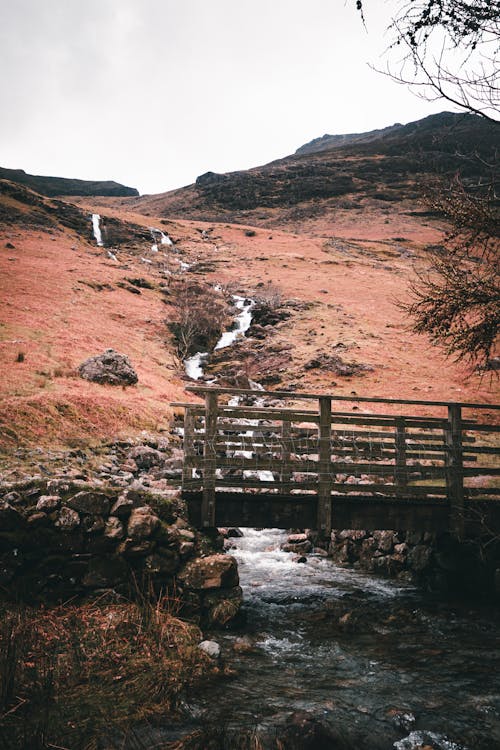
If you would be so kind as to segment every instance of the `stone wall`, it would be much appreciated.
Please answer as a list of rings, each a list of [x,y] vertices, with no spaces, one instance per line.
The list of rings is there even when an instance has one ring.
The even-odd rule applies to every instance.
[[[242,598],[235,559],[218,552],[223,541],[217,537],[210,539],[189,528],[184,518],[181,502],[174,492],[170,498],[144,490],[58,479],[29,481],[22,484],[0,487],[0,597],[9,600],[59,602],[104,596],[132,598],[137,596],[169,594],[184,613],[201,624],[224,625],[237,614]]]
[[[385,576],[416,584],[429,590],[444,591],[461,594],[480,595],[500,594],[500,540],[487,535],[482,538],[460,541],[449,533],[407,532],[388,530],[333,530],[329,543],[321,543],[315,548],[316,541],[314,532],[291,535],[283,549],[296,553],[299,557],[314,551],[331,557],[336,564],[369,571]]]

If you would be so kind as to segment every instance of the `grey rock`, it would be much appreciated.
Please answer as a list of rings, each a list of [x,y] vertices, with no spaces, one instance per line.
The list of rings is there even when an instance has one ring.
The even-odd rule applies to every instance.
[[[80,513],[92,515],[107,515],[109,512],[109,500],[107,496],[101,493],[85,491],[81,491],[70,498],[67,502],[67,506]]]
[[[160,519],[153,512],[149,506],[143,506],[138,508],[134,508],[131,513],[128,523],[127,534],[133,541],[138,541],[149,538],[157,528],[160,523]]]
[[[110,516],[106,522],[104,529],[104,536],[111,540],[121,540],[125,536],[125,532],[124,527],[122,523],[118,517],[114,516]]]
[[[119,353],[112,349],[107,349],[103,354],[88,358],[79,366],[78,370],[81,377],[92,382],[115,385],[132,385],[138,382],[138,377],[127,356]]]
[[[58,495],[42,495],[37,502],[36,507],[36,511],[42,511],[48,513],[52,512],[55,510],[57,510],[60,505],[61,500]]]
[[[208,655],[210,657],[214,659],[219,659],[221,652],[221,648],[219,644],[215,641],[209,640],[205,640],[198,644],[198,648]]]
[[[80,518],[78,513],[74,510],[66,506],[61,508],[58,514],[58,518],[55,525],[62,531],[68,533],[74,531],[80,524]]]
[[[153,467],[162,465],[165,460],[164,454],[157,450],[148,446],[137,446],[127,453],[127,459],[132,459],[140,470],[147,470]]]

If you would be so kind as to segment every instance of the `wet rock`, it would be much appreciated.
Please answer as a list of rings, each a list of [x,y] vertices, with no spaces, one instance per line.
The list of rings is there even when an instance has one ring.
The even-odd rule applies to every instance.
[[[285,750],[334,750],[338,747],[331,729],[309,712],[303,711],[296,711],[287,719],[285,727],[279,738],[281,747]]]
[[[58,518],[55,525],[62,531],[68,533],[74,531],[80,524],[80,516],[75,510],[65,506],[61,508],[58,514]]]
[[[131,513],[128,521],[127,534],[131,539],[136,541],[146,539],[150,537],[160,524],[160,519],[153,512],[149,506],[143,506],[138,508],[134,508]]]
[[[228,589],[223,589],[211,591],[203,596],[203,600],[202,607],[204,611],[203,618],[208,627],[223,627],[232,621],[238,613],[243,600],[243,595],[241,587],[235,586]]]
[[[419,573],[428,567],[430,563],[432,554],[432,550],[430,547],[422,545],[416,545],[411,551],[408,556],[408,560],[410,567]]]
[[[247,635],[242,637],[236,638],[233,644],[233,651],[242,654],[249,653],[255,650],[254,645],[251,640]]]
[[[187,563],[184,569],[178,576],[179,580],[189,589],[198,590],[224,588],[230,588],[238,585],[239,579],[236,561],[234,557],[223,554],[216,554],[207,557],[194,560]]]
[[[281,549],[286,552],[292,552],[298,554],[302,553],[304,554],[310,552],[312,549],[312,543],[307,539],[300,543],[290,544],[286,543],[281,546]]]
[[[112,349],[107,349],[103,354],[88,358],[79,366],[78,370],[81,377],[92,382],[114,385],[131,385],[138,382],[138,377],[127,356],[119,353]]]
[[[35,528],[48,525],[50,522],[50,520],[46,513],[40,512],[35,512],[28,517],[27,522],[31,528]]]
[[[393,531],[383,530],[378,530],[373,532],[373,537],[377,544],[378,549],[382,551],[387,553],[392,551],[393,545],[393,538],[394,534]]]
[[[10,504],[14,504],[22,502],[23,498],[21,494],[15,490],[4,495],[3,500],[3,501],[8,503]]]
[[[70,498],[67,502],[67,506],[80,513],[92,515],[107,515],[109,511],[109,500],[107,496],[103,494],[95,492],[81,491]]]
[[[216,641],[210,640],[204,640],[198,644],[198,648],[208,655],[210,657],[214,659],[218,659],[221,653],[221,649],[220,645]]]
[[[52,512],[60,507],[61,500],[58,495],[42,495],[38,500],[36,506],[36,510],[48,513]]]

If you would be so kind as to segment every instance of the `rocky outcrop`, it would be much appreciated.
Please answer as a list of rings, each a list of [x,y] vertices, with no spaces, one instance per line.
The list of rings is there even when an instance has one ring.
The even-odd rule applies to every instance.
[[[106,350],[103,354],[88,358],[79,366],[78,370],[81,377],[92,382],[114,385],[132,385],[138,382],[138,377],[127,356],[119,353],[111,348]]]

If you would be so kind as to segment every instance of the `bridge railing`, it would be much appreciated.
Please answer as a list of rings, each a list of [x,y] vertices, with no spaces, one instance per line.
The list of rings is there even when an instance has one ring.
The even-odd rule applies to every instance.
[[[330,532],[335,496],[382,497],[403,502],[430,499],[448,504],[451,529],[461,535],[468,502],[500,496],[500,449],[494,436],[500,429],[493,419],[500,405],[468,404],[280,392],[268,392],[195,386],[187,389],[205,398],[203,403],[178,403],[173,405],[184,409],[184,447],[183,492],[203,492],[201,515],[203,527],[214,527],[217,491],[234,491],[285,496],[310,495],[317,503],[317,527],[324,535]],[[481,421],[463,416],[469,410],[486,416]],[[383,412],[359,411],[368,404],[373,404]],[[263,406],[270,399],[279,399],[278,406]],[[423,414],[407,413],[418,408]],[[429,417],[428,411],[439,412]],[[308,407],[316,401],[314,410]]]

